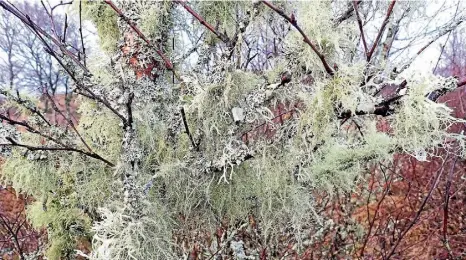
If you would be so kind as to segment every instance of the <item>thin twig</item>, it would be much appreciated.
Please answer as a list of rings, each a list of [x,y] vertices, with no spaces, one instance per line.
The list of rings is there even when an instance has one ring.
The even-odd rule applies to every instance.
[[[45,49],[51,56],[55,58],[62,68],[66,71],[76,84],[77,87],[83,89],[91,95],[84,95],[87,97],[92,97],[92,99],[97,101],[101,103],[109,109],[116,115],[121,119],[124,124],[127,124],[127,119],[122,115],[114,108],[111,105],[106,99],[98,96],[94,93],[87,87],[79,81],[77,79],[74,74],[62,61],[55,52],[45,40],[39,32],[43,29],[39,28],[41,27],[33,26],[31,28],[42,42],[46,49]],[[28,22],[29,21],[34,25],[34,24],[27,15]],[[2,0],[0,0],[0,5],[2,4]]]
[[[4,143],[0,143],[0,146],[13,146],[22,147],[32,151],[66,151],[79,153],[95,159],[101,160],[102,161],[109,165],[109,166],[114,167],[115,165],[109,161],[103,158],[99,155],[95,153],[88,152],[71,147],[58,147],[36,146],[32,146],[18,143],[9,137],[5,137],[10,143],[11,144]]]
[[[59,1],[61,2],[55,5],[56,6],[51,7],[51,11],[53,11],[55,8],[66,5],[70,5],[74,2],[72,1],[67,2]]]
[[[363,45],[364,47],[365,55],[367,56],[368,49],[363,28],[362,20],[361,19],[358,10],[358,1],[354,0],[353,3],[353,5],[357,20],[359,29],[360,31],[361,36]]]
[[[67,14],[65,14],[64,29],[62,42],[66,42],[66,36],[68,25]]]
[[[19,94],[19,91],[17,91],[17,97],[14,97],[14,95],[10,94],[3,90],[0,90],[0,94],[5,96],[16,102],[17,104],[21,105],[28,110],[34,114],[35,114],[41,118],[48,126],[51,126],[51,124],[40,111],[41,110],[38,110],[36,106],[31,106],[31,104],[26,104],[27,100],[22,100]]]
[[[132,91],[129,95],[128,100],[126,104],[128,117],[127,120],[127,125],[125,126],[132,128],[133,121],[132,104],[134,98],[134,94]]]
[[[353,15],[354,9],[353,5],[350,3],[348,3],[348,7],[346,11],[340,16],[338,18],[334,19],[334,26],[336,27],[344,21],[348,19]],[[357,4],[358,4],[362,2],[361,0],[357,1],[356,0]]]
[[[453,30],[449,31],[446,39],[444,44],[441,49],[441,52],[434,68],[433,72],[434,74],[438,66],[444,51],[445,47],[449,40],[451,34]],[[454,17],[455,18],[456,18],[459,7],[460,1],[458,0],[458,1],[455,12]]]
[[[369,206],[370,196],[372,191],[373,185],[373,180],[370,187],[369,195],[367,199],[367,211],[369,224],[369,228],[360,251],[360,258],[363,258],[365,249],[366,246],[373,229],[375,221],[381,205],[390,190],[390,186],[392,182],[392,175],[390,175],[390,180],[389,178],[388,184],[384,190],[384,191],[381,198],[377,203],[372,220],[369,220],[370,216],[369,211]],[[380,164],[380,169],[384,175],[385,177],[385,172],[382,168],[382,164]]]
[[[426,49],[433,43],[443,36],[450,32],[454,30],[462,23],[466,20],[466,16],[463,16],[459,18],[459,19],[448,26],[444,26],[442,29],[438,29],[437,32],[438,32],[436,36],[431,39],[428,43],[421,48],[419,50],[415,55],[398,70],[397,71],[398,74],[402,72],[410,66],[415,59],[417,57]]]
[[[396,249],[404,237],[414,225],[417,221],[422,213],[427,202],[430,198],[433,192],[436,188],[443,173],[444,169],[444,163],[443,163],[440,170],[439,170],[434,182],[429,191],[422,202],[414,218],[409,224],[406,229],[404,229],[402,233],[401,233],[385,259],[389,260],[391,256],[395,253]],[[444,159],[447,160],[448,158]]]
[[[193,147],[196,151],[199,151],[199,148],[194,141],[194,140],[190,132],[188,124],[186,118],[185,112],[183,107],[182,106],[180,110],[182,118],[182,119],[185,129],[185,131],[188,136]]]
[[[443,220],[443,241],[446,247],[449,252],[451,258],[451,252],[448,241],[448,236],[447,238],[448,232],[448,211],[450,195],[450,189],[455,166],[457,162],[459,157],[456,157],[453,163],[447,178],[447,181],[445,189],[445,196]]]
[[[93,152],[89,145],[88,145],[84,139],[78,131],[75,126],[72,120],[65,116],[61,111],[56,104],[54,99],[52,98],[48,92],[48,90],[45,90],[45,94],[47,98],[51,101],[52,107],[54,110],[55,111],[61,115],[68,123],[79,138],[84,145],[88,150],[88,151],[92,153]]]
[[[63,142],[34,128],[26,122],[24,121],[21,122],[10,118],[0,114],[0,119],[7,121],[10,125],[17,125],[25,127],[27,131],[36,134],[63,147],[60,148],[53,148],[53,150],[64,150],[81,153],[90,157],[98,159],[104,162],[113,167],[115,165],[110,162],[99,155],[93,152],[88,152],[71,147],[67,146]],[[9,137],[5,137],[11,144],[16,146],[20,146],[37,150],[42,150],[36,147],[25,145],[20,145],[15,141]],[[41,147],[47,150],[51,150],[50,147]]]
[[[392,1],[387,11],[387,13],[381,27],[369,53],[367,53],[366,59],[367,57],[367,62],[371,62],[370,61],[375,50],[382,36],[386,26],[388,23],[388,22],[393,10],[393,8],[396,2],[396,0],[392,0]]]
[[[383,44],[382,43],[383,49],[383,58],[384,60],[388,59],[393,43],[396,37],[399,30],[399,26],[401,22],[409,13],[411,9],[412,8],[408,7],[403,12],[399,19],[392,23],[388,29],[387,36]]]
[[[33,30],[36,35],[41,35],[52,41],[57,47],[59,47],[62,52],[76,63],[85,73],[90,74],[89,70],[82,64],[79,61],[74,54],[69,51],[66,47],[64,47],[60,40],[53,37],[33,22],[28,15],[25,15],[17,10],[9,4],[4,1],[5,0],[0,0],[0,6],[13,15],[20,19],[22,23],[26,25]]]
[[[85,67],[87,67],[86,62],[86,51],[84,43],[83,33],[82,26],[82,1],[79,1],[79,30],[81,42],[82,51],[83,55],[83,63]]]

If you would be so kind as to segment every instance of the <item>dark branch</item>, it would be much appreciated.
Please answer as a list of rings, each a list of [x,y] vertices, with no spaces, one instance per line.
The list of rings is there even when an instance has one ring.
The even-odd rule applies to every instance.
[[[0,6],[13,15],[19,19],[24,24],[34,32],[37,36],[41,36],[43,42],[44,41],[43,36],[51,41],[58,47],[59,47],[63,54],[67,56],[75,62],[85,73],[90,74],[89,70],[82,64],[78,60],[75,55],[68,50],[66,48],[60,40],[61,39],[56,39],[49,34],[33,22],[28,15],[25,15],[17,10],[9,4],[4,1],[5,0],[0,0]],[[49,48],[51,50],[50,45]]]
[[[398,245],[399,245],[403,238],[414,225],[417,221],[422,213],[427,202],[430,198],[433,192],[436,188],[443,173],[444,169],[444,165],[443,163],[440,170],[439,170],[437,175],[433,184],[429,190],[428,194],[426,195],[419,208],[414,218],[398,237],[396,241],[385,259],[390,259],[390,258],[395,252]]]
[[[41,118],[48,126],[51,126],[51,124],[45,117],[37,108],[36,106],[31,106],[25,103],[29,102],[26,100],[21,99],[21,98],[18,91],[17,92],[17,97],[15,97],[12,95],[3,90],[0,90],[0,94],[5,96],[9,98],[15,102],[28,110],[34,114],[35,114]]]
[[[76,152],[87,156],[96,159],[100,160],[104,162],[110,166],[112,167],[116,166],[114,164],[95,153],[88,152],[74,148],[70,147],[58,147],[36,146],[32,146],[18,143],[9,137],[5,138],[11,143],[9,144],[1,143],[0,146],[13,146],[22,147],[32,151],[63,151]]]
[[[361,19],[358,10],[358,1],[353,1],[353,5],[357,20],[359,29],[360,30],[361,38],[363,43],[365,56],[366,54],[367,56],[368,49],[363,28],[362,20]]]
[[[84,43],[83,33],[82,26],[82,1],[79,1],[79,29],[81,44],[83,56],[83,63],[87,68],[86,61],[86,51]]]
[[[57,139],[42,132],[34,128],[24,121],[21,122],[10,118],[0,114],[0,119],[4,120],[12,125],[18,125],[24,127],[29,132],[36,134],[45,138],[61,146],[62,147],[53,148],[53,150],[64,150],[81,153],[90,157],[98,159],[113,167],[114,165],[99,155],[93,152],[88,152],[71,147],[67,146],[62,142]],[[9,137],[5,138],[12,143],[10,144],[17,146],[21,146],[27,148],[34,147],[32,146],[24,145],[20,145]],[[46,147],[42,147],[45,149]],[[52,149],[46,149],[51,150]]]
[[[340,24],[344,21],[348,19],[353,15],[354,9],[353,5],[350,2],[348,5],[348,9],[340,16],[338,18],[334,19],[334,26],[338,26]],[[356,0],[357,4],[358,4],[362,2],[361,0],[357,1]]]
[[[51,101],[52,107],[54,110],[55,111],[61,115],[68,123],[79,138],[88,150],[88,151],[92,153],[93,152],[89,145],[88,145],[84,139],[78,131],[75,126],[72,120],[64,115],[61,111],[57,106],[54,99],[50,96],[47,90],[45,90],[46,97]]]
[[[132,108],[132,104],[134,97],[134,93],[131,92],[129,95],[128,100],[127,104],[126,102],[128,117],[127,122],[127,126],[126,124],[127,128],[128,126],[132,128],[133,120]]]
[[[183,107],[182,106],[180,110],[182,118],[182,119],[185,129],[185,131],[188,136],[193,147],[196,151],[199,151],[199,148],[194,141],[194,140],[190,132],[188,124],[186,118],[185,112]]]
[[[369,63],[375,50],[382,36],[388,23],[393,10],[393,8],[396,2],[396,0],[392,0],[392,1],[389,7],[386,15],[381,27],[369,53],[368,52],[366,58]]]

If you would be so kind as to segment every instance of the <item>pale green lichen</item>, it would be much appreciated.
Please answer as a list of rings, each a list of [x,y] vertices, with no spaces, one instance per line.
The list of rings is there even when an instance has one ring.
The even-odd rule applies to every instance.
[[[38,201],[29,206],[27,211],[29,220],[37,228],[47,227],[49,244],[46,254],[48,259],[62,259],[62,255],[72,255],[79,239],[86,239],[86,230],[90,230],[90,219],[81,211],[75,208],[59,206],[53,198],[47,204],[47,209],[45,210],[42,203]]]
[[[340,65],[339,58],[345,57],[346,53],[350,53],[355,50],[354,39],[357,37],[358,31],[355,23],[340,26],[338,30],[335,30],[331,21],[333,17],[332,6],[331,1],[328,0],[324,1],[318,1],[310,5],[304,2],[293,2],[293,8],[297,11],[295,15],[300,27],[311,41],[325,57],[329,63],[334,62]],[[303,36],[296,30],[291,30],[285,41],[288,52],[292,54],[293,61],[305,66],[313,71],[319,71],[324,72],[321,61],[314,51],[307,44],[303,44]]]
[[[141,22],[140,24],[140,28],[147,36],[152,38],[156,37],[160,37],[161,32],[163,32],[171,26],[170,16],[170,12],[172,8],[172,3],[169,1],[162,1],[154,3],[154,2],[150,3],[150,1],[143,1],[149,4],[142,9],[140,15]]]
[[[81,2],[82,6],[83,14],[84,18],[92,21],[96,26],[99,37],[101,48],[106,51],[110,52],[115,50],[117,46],[116,43],[119,37],[119,32],[117,24],[117,19],[118,17],[114,10],[110,8],[107,4],[102,1],[97,1],[87,0]],[[74,8],[78,10],[79,3],[77,1]]]
[[[47,255],[50,259],[58,259],[72,250],[78,238],[93,236],[93,259],[173,259],[181,256],[172,239],[176,231],[199,227],[212,233],[223,221],[229,226],[246,222],[252,214],[259,224],[263,241],[272,245],[286,230],[299,245],[295,248],[300,251],[306,238],[319,236],[331,223],[317,213],[316,195],[353,191],[372,163],[389,161],[395,152],[402,151],[412,153],[443,145],[452,140],[463,141],[464,136],[446,132],[445,128],[453,123],[464,121],[452,117],[447,107],[429,101],[425,95],[440,87],[451,87],[450,80],[409,74],[408,92],[392,109],[396,112],[389,119],[393,132],[379,133],[376,127],[377,118],[372,115],[351,118],[344,126],[338,116],[343,112],[355,113],[361,104],[373,102],[372,98],[361,85],[365,69],[364,64],[348,63],[345,50],[354,51],[352,38],[358,30],[355,24],[336,30],[329,21],[333,17],[330,1],[313,3],[276,3],[281,7],[296,6],[298,23],[330,62],[337,62],[340,67],[332,78],[325,74],[320,60],[313,50],[302,42],[302,36],[293,29],[286,41],[286,58],[276,58],[271,69],[263,72],[264,77],[252,72],[233,70],[235,64],[224,60],[209,60],[217,66],[211,70],[199,70],[208,74],[185,72],[183,83],[170,85],[160,77],[154,81],[143,79],[137,80],[123,59],[112,60],[117,66],[106,63],[107,56],[93,57],[89,65],[93,75],[91,87],[110,100],[122,115],[127,116],[123,101],[113,100],[113,90],[134,92],[132,136],[123,127],[122,121],[105,107],[87,99],[80,99],[78,131],[95,152],[116,164],[114,168],[76,153],[46,153],[44,160],[27,160],[19,149],[7,160],[2,177],[20,191],[26,192],[40,199],[28,209],[28,214],[35,227],[49,226],[51,240]],[[170,29],[171,2],[155,3],[137,1],[127,10],[149,36],[155,38]],[[231,36],[235,31],[235,12],[244,13],[252,4],[244,2],[201,2],[193,5],[212,24],[219,23],[219,30]],[[113,50],[120,36],[114,11],[103,3],[85,2],[86,16],[96,22],[104,49]],[[295,105],[298,99],[302,104],[288,120],[272,125],[273,109],[280,103]],[[240,141],[242,132],[267,123],[274,127],[275,135],[266,137],[266,133],[258,133],[257,140],[247,146]],[[237,106],[255,116],[250,122],[233,122],[231,109]],[[316,78],[313,86],[304,86],[300,82],[303,67]],[[287,69],[293,73],[292,82],[277,89],[280,76]],[[195,142],[194,148],[179,114],[180,105],[186,110],[186,122]],[[253,155],[248,161],[235,160],[234,156],[245,150]],[[27,143],[40,143],[39,138],[24,133],[21,140]],[[262,5],[263,18],[274,13]],[[86,148],[77,140],[66,140],[80,148]],[[261,96],[250,105],[247,98]],[[127,7],[132,5],[122,1],[118,4]],[[132,205],[140,209],[137,216]],[[348,123],[359,127],[349,128]]]
[[[403,102],[393,120],[393,131],[396,142],[400,148],[409,153],[415,154],[417,152],[422,151],[426,152],[429,148],[436,147],[443,147],[447,148],[453,140],[461,141],[464,137],[455,133],[451,133],[447,131],[448,127],[455,123],[465,123],[464,119],[456,118],[452,116],[452,109],[443,104],[436,103],[428,99],[426,95],[435,90],[441,88],[454,88],[456,84],[454,79],[447,79],[436,76],[427,76],[416,74],[410,75],[410,84],[408,89],[408,93],[404,98]],[[464,153],[460,150],[460,154]]]
[[[92,253],[93,259],[144,259],[149,256],[154,259],[170,259],[175,257],[170,244],[170,223],[162,210],[158,205],[151,203],[144,204],[144,211],[142,216],[138,219],[129,219],[122,210],[123,206],[115,203],[99,210],[104,219],[94,226],[93,230],[95,234],[93,238],[93,244],[96,248]]]

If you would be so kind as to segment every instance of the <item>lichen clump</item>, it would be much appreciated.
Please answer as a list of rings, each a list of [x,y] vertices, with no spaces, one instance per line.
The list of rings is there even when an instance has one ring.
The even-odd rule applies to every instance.
[[[201,15],[234,43],[234,35],[241,43],[250,34],[258,35],[265,23],[287,32],[270,57],[260,57],[263,67],[246,54],[247,43],[230,49],[214,34],[175,36],[176,31],[192,27],[194,22],[181,20],[176,5],[168,1],[121,1],[117,3],[129,20],[138,26],[153,44],[148,45],[136,35],[124,17],[119,17],[103,2],[86,1],[84,5],[85,17],[96,25],[104,52],[93,54],[86,73],[74,66],[74,90],[84,91],[80,98],[78,134],[65,127],[47,127],[47,133],[71,146],[88,152],[25,151],[24,147],[11,150],[1,176],[19,191],[31,194],[38,199],[27,211],[34,226],[48,228],[50,242],[46,257],[57,259],[72,255],[80,238],[92,241],[92,251],[88,257],[94,259],[169,259],[185,257],[199,245],[187,240],[187,233],[214,235],[221,228],[232,234],[247,226],[254,220],[257,236],[267,250],[273,250],[273,244],[286,239],[296,244],[296,251],[301,252],[334,224],[320,213],[326,209],[319,201],[324,195],[349,194],[359,185],[372,165],[390,161],[394,154],[402,152],[414,155],[440,147],[445,149],[452,140],[463,142],[465,136],[448,132],[449,125],[465,121],[453,117],[445,105],[430,101],[426,95],[437,89],[453,89],[457,81],[429,75],[405,74],[390,78],[382,72],[373,73],[372,85],[365,81],[367,75],[381,66],[355,59],[357,27],[345,24],[336,29],[331,21],[333,16],[331,1],[280,3],[280,8],[298,8],[295,13],[304,32],[309,35],[330,64],[338,64],[331,76],[322,66],[322,61],[295,30],[285,30],[290,24],[273,20],[275,13],[254,3],[240,2],[199,2],[194,5]],[[190,69],[170,71],[163,67],[160,51],[171,58],[181,50],[168,51],[171,37],[199,39],[193,51],[198,57],[179,61],[179,67]],[[212,235],[208,246],[199,250],[206,257],[214,257],[208,252],[232,251],[237,258],[259,258],[260,252],[245,252],[243,241]],[[407,79],[406,89],[398,92],[397,102],[387,105],[387,114],[374,115],[375,107],[382,99],[374,94],[388,84],[399,85]],[[15,139],[59,148],[59,143],[48,137],[25,133]],[[376,126],[380,116],[386,117],[392,131],[381,132]],[[253,44],[268,46],[267,36]],[[3,125],[0,138],[13,130]],[[292,77],[286,82],[282,79],[285,71]],[[109,164],[90,154],[103,155]],[[240,32],[246,18],[248,26]],[[251,68],[246,62],[256,62]],[[463,155],[464,146],[457,153]],[[128,51],[121,51],[122,44]]]

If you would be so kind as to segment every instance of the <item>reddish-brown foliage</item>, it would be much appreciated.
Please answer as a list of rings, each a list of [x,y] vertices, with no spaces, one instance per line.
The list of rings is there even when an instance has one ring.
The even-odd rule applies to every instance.
[[[31,200],[31,198],[27,198],[20,194],[16,194],[13,188],[9,187],[0,187],[0,256],[4,259],[19,259],[20,255],[30,254],[38,251],[46,236],[44,230],[38,231],[34,230],[28,222],[25,215],[25,207]]]

